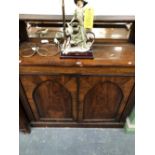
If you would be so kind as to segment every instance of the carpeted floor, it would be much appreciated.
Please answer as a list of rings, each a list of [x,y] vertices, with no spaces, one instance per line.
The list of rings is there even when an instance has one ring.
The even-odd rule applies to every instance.
[[[19,138],[19,149],[20,155],[134,155],[135,153],[135,137],[134,133],[127,133],[122,129],[106,129],[98,128],[100,129],[92,128],[32,128],[31,133],[32,134],[26,134],[20,133]]]

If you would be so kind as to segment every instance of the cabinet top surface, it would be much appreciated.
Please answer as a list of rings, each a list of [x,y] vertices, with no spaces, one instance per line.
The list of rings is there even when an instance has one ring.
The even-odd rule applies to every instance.
[[[53,56],[45,56],[47,57],[40,56],[37,54],[29,58],[20,57],[20,66],[29,66],[33,65],[38,66],[36,65],[47,66],[84,66],[96,67],[99,66],[123,66],[134,67],[135,65],[135,47],[133,44],[129,43],[123,43],[115,44],[117,43],[113,44],[97,44],[93,46],[93,51],[94,59],[60,59],[60,53],[56,52],[56,48],[53,48],[49,49],[52,54],[53,52]],[[41,45],[39,46],[43,46],[45,45]]]

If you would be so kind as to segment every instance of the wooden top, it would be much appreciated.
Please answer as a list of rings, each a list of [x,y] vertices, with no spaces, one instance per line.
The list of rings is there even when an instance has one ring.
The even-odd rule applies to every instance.
[[[62,15],[44,15],[28,14],[19,14],[19,19],[22,20],[45,20],[43,21],[49,20],[47,21],[52,20],[58,20],[62,21]],[[97,21],[110,21],[108,22],[113,21],[134,21],[135,19],[135,17],[130,15],[131,16],[124,15],[123,17],[122,15],[118,16],[109,16],[97,15],[99,16],[95,16],[94,20]],[[66,20],[68,20],[72,18],[72,15],[67,15],[65,16]]]
[[[94,59],[60,59],[59,57],[60,55],[61,54],[56,52],[56,48],[50,49],[50,52],[54,54],[54,56],[48,56],[46,57],[40,56],[37,54],[29,58],[26,58],[20,57],[20,66],[35,66],[39,65],[44,66],[71,66],[69,67],[76,66],[84,67],[87,66],[93,67],[102,66],[115,66],[134,67],[135,65],[135,47],[133,44],[129,43],[123,43],[115,44],[117,43],[113,44],[97,44],[93,46],[93,51]]]

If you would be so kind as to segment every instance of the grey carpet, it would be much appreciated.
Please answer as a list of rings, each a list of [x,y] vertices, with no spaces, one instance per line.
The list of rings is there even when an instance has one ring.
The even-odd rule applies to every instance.
[[[92,128],[32,128],[31,133],[32,134],[26,134],[20,133],[19,138],[19,149],[20,155],[134,155],[135,153],[135,137],[134,133],[125,133],[124,129],[106,129],[98,128],[100,129]]]

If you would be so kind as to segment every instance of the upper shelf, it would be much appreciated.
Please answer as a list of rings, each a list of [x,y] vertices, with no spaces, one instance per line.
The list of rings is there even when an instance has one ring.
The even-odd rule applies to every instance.
[[[127,42],[134,43],[135,24],[134,20],[134,16],[96,16],[94,22],[93,30],[92,28],[91,30],[95,35],[95,42],[101,42],[99,43],[106,42]],[[52,39],[54,38],[56,33],[59,32],[63,32],[63,25],[62,16],[58,15],[59,16],[53,15],[19,15],[20,24],[20,42],[25,41],[31,40],[32,41],[31,39],[39,39],[37,38],[44,39]],[[72,16],[66,16],[66,22],[70,21]],[[87,31],[90,31],[90,29],[87,29]]]
[[[59,21],[60,19],[62,22],[62,16],[60,15],[45,15],[29,14],[19,14],[19,19],[22,20],[45,20],[43,21],[50,20],[55,20]],[[95,16],[94,20],[97,21],[134,21],[135,19],[135,17],[133,16],[125,16],[127,15],[121,16],[123,15],[117,16],[105,16],[101,15],[99,16]],[[72,17],[72,15],[67,15],[65,16],[66,20],[70,20]]]

